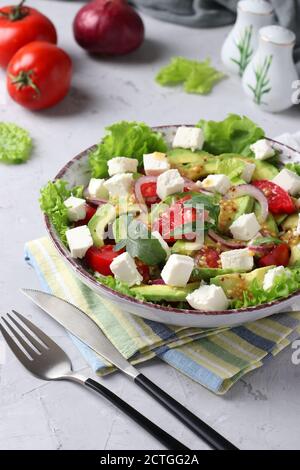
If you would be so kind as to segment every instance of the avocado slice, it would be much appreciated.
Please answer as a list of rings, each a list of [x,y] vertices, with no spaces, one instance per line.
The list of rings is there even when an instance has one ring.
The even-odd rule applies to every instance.
[[[292,230],[296,230],[298,223],[299,218],[298,213],[296,213],[291,215],[290,215],[286,218],[282,224],[282,229],[285,231]]]
[[[280,225],[287,219],[288,215],[286,214],[277,214],[273,215],[273,216],[278,226],[279,225]]]
[[[265,161],[255,160],[254,161],[255,165],[256,163],[256,168],[253,174],[252,180],[260,180],[264,179],[271,180],[279,173],[278,169],[273,165],[272,164]]]
[[[261,231],[263,232],[264,236],[268,236],[275,237],[275,238],[279,235],[279,231],[277,225],[277,224],[272,214],[269,213],[266,220],[262,223],[261,224]],[[260,222],[261,208],[259,203],[255,201],[254,208],[254,212],[259,222]]]
[[[179,148],[168,151],[167,156],[168,160],[172,168],[177,168],[182,175],[192,180],[196,180],[207,175],[212,173],[216,173],[217,161],[216,157],[204,151],[193,151],[186,149]]]
[[[109,203],[99,207],[94,215],[90,220],[88,224],[95,247],[100,247],[104,245],[104,240],[105,230],[108,224],[112,223],[115,219],[116,215],[116,210],[114,206]]]
[[[225,293],[228,298],[237,299],[242,299],[245,291],[251,292],[250,290],[252,282],[256,279],[260,286],[263,282],[266,272],[275,266],[266,266],[268,267],[259,268],[252,271],[248,273],[234,273],[217,276],[210,279],[210,283],[217,285],[222,287]]]
[[[254,203],[254,199],[249,196],[242,196],[242,197],[234,199],[227,200],[223,199],[220,202],[220,211],[218,221],[218,228],[220,232],[225,233],[229,231],[229,228],[233,221],[237,219],[241,215],[252,212]]]
[[[194,268],[191,275],[191,280],[195,281],[197,280],[201,280],[208,281],[208,280],[217,276],[225,275],[228,274],[235,273],[238,271],[231,269],[211,268]]]
[[[297,245],[290,245],[290,250],[291,250],[289,262],[289,266],[293,266],[298,265],[300,264],[300,248],[299,244]]]
[[[196,242],[190,242],[183,240],[177,240],[171,249],[171,253],[173,254],[173,253],[191,256],[193,253],[201,249],[204,243],[195,241]]]
[[[192,292],[199,287],[200,283],[199,282],[189,283],[186,287],[175,287],[164,285],[143,285],[130,288],[133,294],[142,296],[147,300],[155,302],[163,301],[176,302],[181,301],[185,301],[188,294]]]

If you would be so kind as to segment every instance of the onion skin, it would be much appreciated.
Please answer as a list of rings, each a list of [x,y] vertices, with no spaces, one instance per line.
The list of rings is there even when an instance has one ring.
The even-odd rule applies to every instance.
[[[73,24],[74,35],[77,42],[81,47],[91,53],[103,55],[122,55],[127,54],[135,50],[142,44],[144,37],[144,28],[143,21],[135,10],[124,0],[94,0],[80,9],[75,17]]]

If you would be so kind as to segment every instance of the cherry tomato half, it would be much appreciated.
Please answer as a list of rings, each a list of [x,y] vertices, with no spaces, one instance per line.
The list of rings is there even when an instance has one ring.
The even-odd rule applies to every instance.
[[[33,41],[44,41],[56,44],[57,40],[57,36],[55,28],[52,22],[45,16],[34,8],[28,7],[23,5],[22,1],[19,5],[2,7],[0,10],[0,66],[6,67],[13,56],[20,48]]]
[[[259,266],[262,267],[273,265],[280,266],[287,266],[289,262],[290,254],[289,246],[285,243],[278,245],[274,248],[266,255],[259,259]]]
[[[156,182],[149,182],[141,185],[141,192],[144,199],[147,205],[155,204],[159,202],[161,200],[160,199],[157,194],[157,186]]]
[[[77,226],[87,225],[88,223],[95,213],[97,209],[96,207],[89,205],[91,204],[86,204],[86,215],[85,219],[79,221],[74,224]]]
[[[110,265],[114,258],[121,254],[125,250],[114,251],[114,245],[105,245],[99,248],[93,246],[93,247],[89,248],[86,254],[84,259],[88,266],[94,271],[106,276],[112,274],[110,269]]]
[[[69,90],[71,82],[72,70],[72,63],[70,58],[65,51],[50,43],[37,41],[28,44],[21,48],[13,57],[8,66],[7,73],[7,88],[10,95],[17,103],[31,110],[37,110],[50,107],[58,103],[65,97]]]
[[[176,238],[186,238],[184,234],[180,234],[179,236],[173,236],[172,233],[176,229],[182,226],[196,221],[197,217],[197,213],[195,209],[184,206],[184,202],[190,199],[192,197],[189,195],[182,198],[171,205],[169,209],[162,214],[154,225],[154,229],[159,231],[160,233],[166,241],[171,242],[175,241]]]
[[[198,267],[220,268],[220,256],[218,251],[211,247],[204,247],[200,249],[195,258],[195,261]]]
[[[276,184],[268,180],[260,180],[252,182],[253,185],[262,191],[267,199],[269,211],[274,214],[289,214],[294,213],[296,209],[293,201],[289,194],[282,188]]]

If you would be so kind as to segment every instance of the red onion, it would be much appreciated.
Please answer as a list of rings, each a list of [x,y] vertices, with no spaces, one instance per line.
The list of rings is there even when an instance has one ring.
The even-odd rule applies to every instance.
[[[165,281],[164,283],[163,279],[156,279],[151,281],[153,285],[165,285]]]
[[[225,246],[229,248],[237,248],[235,249],[241,248],[245,248],[246,246],[246,244],[242,242],[231,240],[225,239],[223,238],[212,230],[210,230],[212,229],[208,230],[208,235],[212,240]]]
[[[89,52],[104,55],[121,55],[129,53],[136,49],[142,44],[144,37],[144,27],[142,19],[134,9],[124,0],[95,0],[82,7],[78,12],[74,20],[73,27],[74,35],[77,42],[81,47]]]
[[[104,199],[96,198],[94,198],[86,197],[86,201],[91,204],[95,206],[100,206],[106,204],[107,204],[108,201]]]
[[[137,201],[141,208],[144,212],[148,212],[145,201],[142,194],[141,188],[143,184],[148,183],[156,183],[157,181],[157,177],[153,176],[143,176],[136,180],[134,190]]]
[[[247,195],[252,197],[258,201],[261,207],[261,212],[260,216],[261,222],[265,221],[268,215],[268,202],[265,196],[262,191],[250,184],[244,184],[232,187],[226,194],[224,197],[226,199],[232,199],[243,196]]]

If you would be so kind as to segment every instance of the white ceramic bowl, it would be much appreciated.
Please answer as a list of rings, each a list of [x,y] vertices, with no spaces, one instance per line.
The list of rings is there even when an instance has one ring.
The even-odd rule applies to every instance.
[[[147,319],[168,324],[193,327],[215,327],[236,325],[266,317],[275,313],[294,310],[300,307],[300,291],[295,293],[284,299],[254,307],[230,310],[206,312],[192,309],[188,310],[162,306],[148,302],[143,302],[119,293],[106,286],[101,285],[84,267],[80,261],[72,258],[68,250],[61,242],[55,230],[46,215],[45,218],[46,227],[52,242],[67,264],[81,280],[98,294],[106,298],[116,304],[125,311]],[[54,179],[60,178],[67,181],[71,187],[80,184],[86,185],[90,178],[90,172],[88,164],[88,154],[95,147],[91,147],[78,155],[65,165]],[[300,162],[300,153],[284,145],[269,139],[274,147],[280,152],[282,162],[295,161]],[[173,125],[153,128],[163,134],[167,142],[171,142],[178,126]]]

